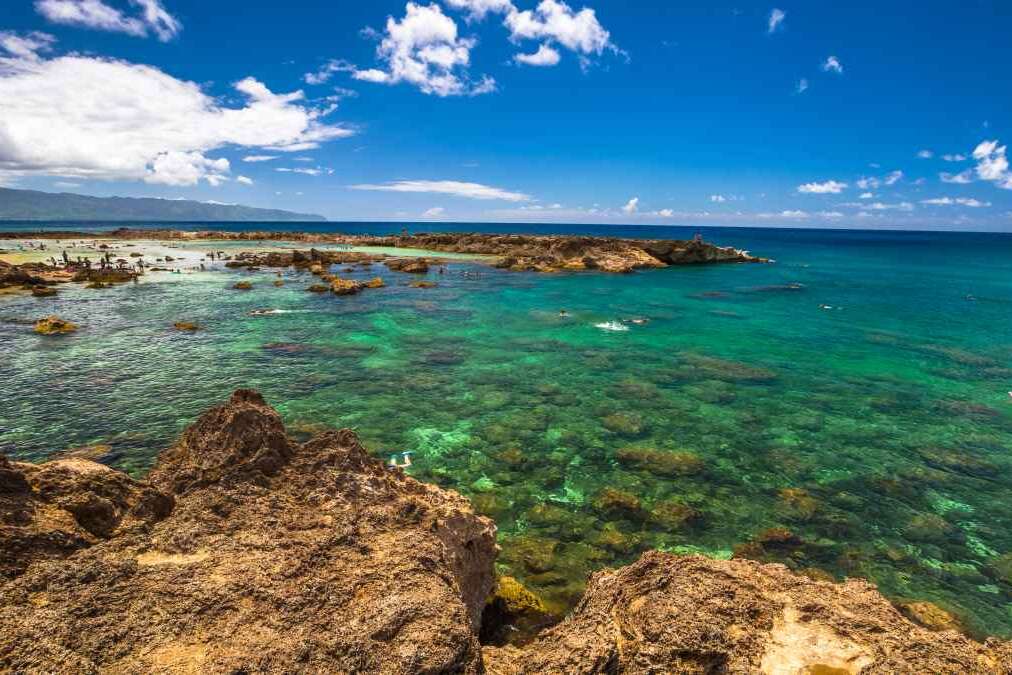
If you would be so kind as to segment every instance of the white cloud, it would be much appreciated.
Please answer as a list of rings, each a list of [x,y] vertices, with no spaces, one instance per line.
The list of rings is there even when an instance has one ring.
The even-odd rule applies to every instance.
[[[782,24],[786,17],[786,12],[775,7],[771,12],[768,19],[768,33],[772,34],[777,31]]]
[[[880,188],[882,185],[891,186],[900,181],[904,175],[902,171],[897,170],[892,172],[883,178],[873,177],[863,177],[856,181],[857,188],[864,190],[871,190]]]
[[[1012,190],[1012,174],[1009,170],[1009,162],[1006,155],[1007,146],[999,146],[998,141],[983,141],[973,151],[973,158],[977,161],[976,172],[979,178],[983,180],[996,183],[999,188]]]
[[[319,176],[325,174],[333,174],[333,169],[325,169],[321,167],[313,168],[307,168],[299,167],[295,168],[283,167],[275,168],[275,171],[285,173],[293,173],[314,176]]]
[[[545,67],[557,65],[560,61],[560,55],[558,51],[543,43],[536,52],[532,54],[521,53],[514,56],[514,60],[518,63],[533,66],[540,66]]]
[[[727,201],[727,199],[725,196],[718,194],[713,194],[715,195],[710,195],[709,200],[715,203],[723,203]]]
[[[358,80],[391,85],[406,82],[418,87],[424,93],[440,96],[477,95],[495,91],[495,81],[486,76],[475,87],[471,86],[466,72],[470,62],[470,51],[476,44],[475,39],[459,38],[457,24],[436,5],[422,6],[408,1],[405,15],[400,21],[388,16],[384,37],[377,48],[377,57],[386,64],[387,70],[375,69],[354,70],[353,77]]]
[[[923,204],[941,206],[960,205],[972,208],[979,208],[990,207],[992,203],[984,202],[971,198],[957,198],[943,197],[941,198],[928,199],[920,201]]]
[[[252,185],[255,183],[252,179],[242,175],[241,175],[236,178],[236,182],[246,185]]]
[[[831,180],[821,183],[812,182],[798,186],[797,191],[801,193],[810,194],[838,194],[848,187],[849,184],[833,180]]]
[[[873,193],[869,192],[865,192],[859,195],[859,199],[865,200],[869,199],[873,199],[875,196]]]
[[[822,211],[816,214],[823,218],[832,219],[836,219],[845,217],[844,213],[836,211]]]
[[[169,151],[157,155],[151,163],[143,180],[148,183],[178,186],[196,185],[202,178],[214,187],[229,179],[224,175],[230,171],[230,165],[227,159],[211,159],[196,151],[191,152]]]
[[[940,180],[945,183],[956,184],[970,184],[973,180],[973,172],[970,168],[964,171],[956,174],[943,172],[939,174]]]
[[[275,155],[248,155],[242,158],[243,162],[251,163],[272,161],[279,157]]]
[[[487,14],[492,13],[507,13],[516,9],[510,0],[444,0],[447,5],[455,9],[462,10],[467,10],[469,13],[467,17],[469,21],[479,21],[484,19]]]
[[[960,162],[965,161],[969,158],[966,155],[957,153],[958,154],[946,154],[942,156],[942,160],[949,162]]]
[[[50,51],[55,40],[53,36],[39,32],[33,32],[20,36],[14,32],[0,31],[0,48],[14,57],[29,60],[39,60],[38,52],[45,52]]]
[[[633,215],[638,211],[639,199],[638,197],[634,197],[627,202],[628,203],[621,208],[623,212],[628,215]]]
[[[806,219],[810,217],[810,214],[801,210],[785,210],[777,213],[759,213],[755,215],[759,218],[766,219]]]
[[[433,207],[423,212],[422,217],[428,218],[432,218],[437,217],[444,215],[446,211],[444,207]]]
[[[809,81],[805,78],[801,78],[798,82],[797,87],[796,85],[796,90],[798,94],[804,93],[809,87]]]
[[[81,183],[62,181],[54,182],[54,186],[61,188],[79,188],[83,185]]]
[[[484,200],[501,200],[515,202],[531,201],[531,197],[525,194],[501,189],[476,183],[452,181],[406,180],[380,184],[361,184],[348,186],[352,189],[357,190],[411,193],[421,193],[444,194],[471,199]]]
[[[861,205],[858,207],[865,210],[878,211],[896,210],[905,211],[910,211],[914,210],[913,204],[906,202],[890,204],[879,202]]]
[[[917,153],[917,157],[921,159],[930,159],[935,155],[932,151],[927,149],[923,149]]]
[[[822,65],[822,70],[825,72],[831,72],[839,74],[843,74],[844,70],[841,63],[837,57],[830,55]]]
[[[139,37],[146,37],[151,30],[162,41],[169,41],[181,31],[182,24],[164,8],[159,0],[131,0],[131,4],[137,6],[140,10],[139,16],[128,16],[118,9],[108,5],[102,0],[36,0],[35,5],[36,11],[52,22],[114,32],[120,32]]]
[[[534,10],[519,11],[514,8],[506,15],[505,24],[511,33],[510,37],[514,42],[524,39],[554,41],[573,51],[585,55],[600,55],[606,50],[619,51],[611,41],[609,32],[600,24],[593,9],[586,7],[575,13],[566,3],[556,0],[542,0]]]
[[[325,83],[335,74],[339,72],[355,72],[356,68],[353,64],[343,60],[331,59],[324,64],[315,72],[307,73],[303,76],[303,80],[308,84],[313,85],[319,85]]]
[[[198,84],[177,79],[153,67],[116,60],[75,55],[44,59],[36,55],[22,56],[4,47],[10,57],[0,56],[0,100],[4,111],[0,119],[0,171],[10,175],[40,174],[66,177],[148,181],[177,185],[191,185],[200,180],[218,185],[229,168],[227,161],[206,157],[206,153],[228,146],[255,148],[270,147],[288,151],[351,135],[351,129],[323,123],[321,113],[302,104],[303,93],[275,94],[253,78],[243,79],[234,86],[247,100],[241,107],[227,107],[202,91]]]
[[[674,210],[667,208],[666,209],[662,209],[656,212],[654,215],[666,218],[670,218],[674,216]]]

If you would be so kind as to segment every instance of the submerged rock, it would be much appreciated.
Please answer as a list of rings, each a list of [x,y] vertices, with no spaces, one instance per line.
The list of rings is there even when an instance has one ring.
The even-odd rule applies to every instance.
[[[793,574],[784,567],[737,560],[725,561],[650,552],[628,567],[593,574],[583,599],[567,619],[524,647],[484,648],[486,671],[492,675],[562,673],[716,673],[819,675],[918,673],[1012,673],[1009,645],[979,644],[953,631],[931,632],[908,621],[868,583],[854,579],[840,584],[813,581]]]
[[[71,322],[60,318],[57,316],[53,315],[39,320],[34,323],[34,331],[39,334],[44,335],[59,335],[72,333],[78,330],[78,326]]]
[[[198,331],[200,327],[197,323],[185,321],[181,321],[179,322],[175,322],[173,325],[176,330],[187,332],[193,332]]]
[[[253,287],[252,283],[248,281],[241,281],[234,284],[232,288],[238,290],[251,290]]]
[[[420,274],[426,274],[429,270],[429,265],[427,260],[423,258],[395,258],[384,261],[384,263],[390,270],[407,273]]]
[[[493,523],[475,515],[463,497],[410,479],[370,458],[350,430],[326,432],[301,445],[289,440],[278,414],[255,392],[239,390],[226,403],[204,414],[158,462],[147,483],[138,483],[110,469],[79,459],[34,466],[0,460],[4,570],[14,578],[0,585],[0,667],[16,671],[77,672],[287,672],[480,673],[482,668],[478,632],[481,612],[493,584],[492,564],[496,551]]]

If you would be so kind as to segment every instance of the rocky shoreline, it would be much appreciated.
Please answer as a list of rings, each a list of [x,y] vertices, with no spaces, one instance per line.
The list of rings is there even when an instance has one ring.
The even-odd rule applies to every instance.
[[[46,232],[0,232],[0,239],[28,239],[67,240],[97,238],[116,240],[221,241],[266,242],[290,241],[315,245],[367,246],[425,250],[492,257],[491,264],[501,268],[522,271],[553,272],[568,270],[596,270],[615,273],[626,273],[639,269],[685,265],[768,261],[732,247],[722,247],[704,241],[698,237],[692,240],[629,239],[606,237],[543,235],[539,236],[466,233],[405,234],[400,236],[355,235],[268,231],[246,232],[161,230],[121,228],[105,232],[50,231]],[[383,259],[391,256],[377,255],[373,259]]]
[[[1012,673],[1012,643],[975,641],[946,626],[911,622],[865,581],[831,583],[794,574],[781,565],[650,552],[626,568],[597,572],[569,617],[522,645],[491,646],[521,623],[537,625],[544,612],[536,597],[513,580],[495,578],[496,526],[456,493],[421,483],[369,457],[352,430],[326,431],[301,444],[291,440],[279,416],[256,391],[239,390],[225,403],[206,412],[160,458],[146,480],[136,480],[72,452],[37,466],[0,457],[0,672],[278,672],[479,673],[749,673],[831,675],[846,673]]]

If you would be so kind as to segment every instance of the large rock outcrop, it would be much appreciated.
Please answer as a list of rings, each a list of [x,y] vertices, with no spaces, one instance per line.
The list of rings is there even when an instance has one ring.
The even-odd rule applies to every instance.
[[[910,623],[870,585],[856,579],[839,584],[815,581],[791,573],[785,566],[741,560],[723,561],[650,552],[629,567],[593,574],[586,594],[568,618],[524,648],[485,648],[486,664],[491,675],[586,673],[729,673],[778,675],[917,674],[1012,674],[1012,648],[1007,644],[979,644],[954,631],[932,632]]]
[[[0,462],[0,490],[5,518],[0,549],[7,551],[15,519],[37,535],[22,547],[37,545],[42,553],[3,562],[9,579],[0,586],[0,671],[93,673],[178,672],[288,672],[479,673],[482,668],[478,631],[481,611],[493,582],[492,565],[496,552],[494,524],[474,514],[464,497],[415,481],[369,457],[350,430],[327,432],[299,446],[288,438],[279,417],[256,392],[240,390],[225,404],[206,413],[162,456],[147,483],[138,483],[112,470],[81,459],[38,465]],[[91,494],[98,494],[114,507],[91,508]]]

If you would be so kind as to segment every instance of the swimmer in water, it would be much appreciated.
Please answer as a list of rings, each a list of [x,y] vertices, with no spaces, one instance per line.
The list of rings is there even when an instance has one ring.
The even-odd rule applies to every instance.
[[[566,309],[561,309],[559,312],[559,316],[564,318],[569,316],[569,314]]]
[[[412,465],[411,457],[412,451],[406,451],[400,454],[404,457],[404,464],[398,463],[397,455],[395,454],[390,457],[388,464],[388,468],[393,469],[401,469],[409,467]]]

